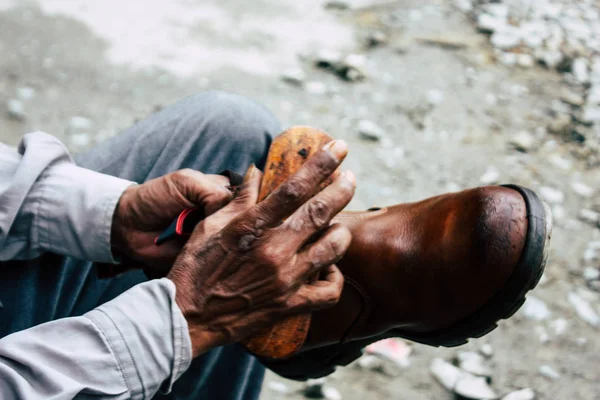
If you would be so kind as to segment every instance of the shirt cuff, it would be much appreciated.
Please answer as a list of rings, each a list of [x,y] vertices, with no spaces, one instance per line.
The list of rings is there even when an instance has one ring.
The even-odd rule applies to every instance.
[[[133,182],[100,173],[79,167],[71,163],[57,163],[46,170],[35,185],[29,197],[36,200],[38,211],[36,217],[37,238],[41,247],[45,250],[78,258],[97,262],[116,263],[111,248],[111,227],[115,210],[121,195]]]
[[[172,281],[163,278],[138,285],[111,301],[84,315],[94,322],[105,336],[120,367],[133,399],[151,398],[158,390],[169,392],[173,384],[189,367],[192,357],[191,341],[189,335],[187,323],[175,301],[176,288]]]

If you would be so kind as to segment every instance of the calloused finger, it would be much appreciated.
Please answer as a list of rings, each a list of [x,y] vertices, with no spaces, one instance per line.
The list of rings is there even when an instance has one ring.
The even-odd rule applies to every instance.
[[[295,212],[298,208],[317,192],[321,183],[327,179],[337,168],[347,155],[347,144],[341,140],[336,140],[328,143],[311,157],[302,165],[298,171],[283,183],[264,200],[255,207],[252,212],[252,218],[259,222],[259,228],[271,227],[278,225],[285,219]]]
[[[322,279],[301,286],[295,294],[291,296],[288,302],[289,306],[288,310],[290,314],[310,312],[334,306],[340,299],[344,284],[344,277],[340,270],[334,265],[329,265],[323,270],[324,274]]]
[[[351,200],[355,192],[356,184],[354,174],[350,171],[345,171],[336,178],[334,182],[305,203],[284,223],[275,229],[288,236],[287,245],[292,246],[292,250],[297,250],[303,246],[314,234],[328,227],[335,216],[344,209]]]

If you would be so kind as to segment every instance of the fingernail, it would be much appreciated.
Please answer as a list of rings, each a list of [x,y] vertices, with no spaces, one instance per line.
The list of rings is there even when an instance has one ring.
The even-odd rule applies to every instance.
[[[344,178],[350,182],[353,186],[356,186],[356,178],[353,172],[349,170],[348,170],[344,172]]]
[[[332,154],[335,158],[339,160],[346,156],[348,150],[347,143],[343,140],[335,140],[328,143],[322,148]]]
[[[243,183],[246,183],[253,179],[254,175],[255,176],[257,169],[255,165],[256,164],[251,164],[251,165],[248,169],[244,178]]]

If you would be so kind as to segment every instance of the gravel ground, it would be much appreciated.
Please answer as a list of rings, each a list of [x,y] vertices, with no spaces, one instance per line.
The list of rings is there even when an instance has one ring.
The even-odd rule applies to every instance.
[[[436,356],[448,361],[461,352],[491,345],[492,386],[499,396],[528,386],[542,399],[600,399],[600,337],[594,315],[600,315],[600,287],[592,274],[600,263],[600,231],[598,223],[600,175],[592,138],[582,143],[581,137],[597,135],[596,126],[585,121],[566,131],[546,128],[563,112],[577,119],[578,111],[560,102],[565,90],[574,90],[571,74],[553,66],[507,64],[504,52],[528,53],[517,48],[499,53],[486,34],[477,31],[473,12],[444,1],[348,1],[349,10],[325,8],[319,0],[288,1],[258,0],[251,3],[231,0],[117,1],[88,2],[71,0],[0,1],[0,140],[14,145],[25,132],[42,129],[63,139],[75,153],[111,136],[159,108],[200,90],[217,89],[239,92],[267,105],[281,120],[284,126],[303,124],[319,127],[349,142],[351,153],[345,164],[356,172],[359,188],[350,208],[358,209],[417,200],[440,193],[486,184],[513,182],[538,190],[553,208],[556,221],[549,262],[544,277],[525,308],[491,334],[457,349],[437,349],[414,344],[407,365],[371,369],[353,365],[337,371],[326,382],[346,399],[380,398],[423,399],[451,399],[453,395],[432,378],[428,367]],[[303,399],[303,385],[268,374],[263,399]],[[346,59],[342,78],[334,71],[315,67],[314,59],[337,57],[332,51],[354,55]],[[543,373],[549,367],[558,374],[552,379]],[[590,98],[589,85],[581,91]]]

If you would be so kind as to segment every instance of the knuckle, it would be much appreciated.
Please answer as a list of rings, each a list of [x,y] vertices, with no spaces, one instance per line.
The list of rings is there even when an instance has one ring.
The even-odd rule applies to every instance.
[[[299,179],[292,179],[284,183],[280,188],[280,193],[282,200],[285,204],[294,203],[300,201],[305,195],[307,188],[305,183]]]
[[[315,230],[318,230],[324,227],[329,222],[330,216],[330,206],[326,202],[321,199],[314,199],[307,204],[307,213],[308,221]]]
[[[269,265],[276,267],[280,262],[280,252],[274,245],[270,244],[264,244],[259,252],[259,256],[263,262]]]

